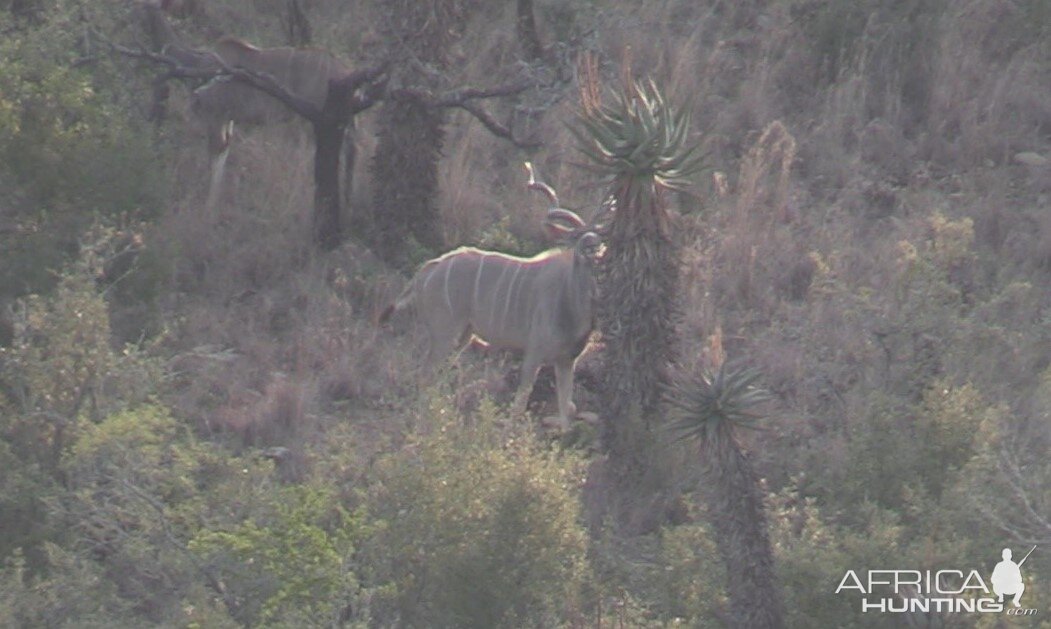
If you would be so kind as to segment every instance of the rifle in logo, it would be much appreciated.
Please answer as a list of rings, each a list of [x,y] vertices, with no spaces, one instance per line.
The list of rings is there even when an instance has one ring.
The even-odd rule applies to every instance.
[[[1035,545],[1018,564],[1012,560],[1012,551],[1008,548],[1004,548],[1002,552],[1002,560],[994,568],[991,578],[994,593],[998,596],[999,602],[1003,602],[1005,596],[1013,596],[1013,603],[1015,607],[1021,607],[1020,598],[1026,588],[1021,575],[1020,568],[1035,549]]]

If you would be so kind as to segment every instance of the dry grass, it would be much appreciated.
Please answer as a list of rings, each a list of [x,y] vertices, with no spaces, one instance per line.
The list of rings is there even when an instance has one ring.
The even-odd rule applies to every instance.
[[[903,332],[918,305],[903,291],[902,242],[946,268],[945,284],[981,297],[1013,281],[1045,282],[1051,273],[1051,220],[1047,220],[1051,170],[1012,161],[1018,151],[1051,152],[1051,85],[1046,45],[1008,46],[999,15],[1015,3],[981,0],[952,5],[921,33],[898,26],[892,13],[861,21],[849,54],[820,48],[819,18],[798,14],[790,3],[698,3],[666,0],[644,4],[612,3],[586,15],[599,34],[585,43],[599,53],[601,76],[614,82],[628,47],[636,74],[669,87],[671,100],[688,103],[711,168],[690,194],[675,196],[683,246],[683,354],[698,357],[717,330],[729,359],[747,359],[762,369],[781,402],[777,430],[758,436],[763,472],[775,487],[794,471],[776,467],[791,451],[802,450],[797,469],[838,464],[848,429],[843,417],[862,417],[872,403],[866,391],[903,389],[928,350],[926,338],[954,320],[942,311],[912,336]],[[171,209],[155,233],[172,260],[174,300],[170,307],[180,358],[179,407],[203,426],[236,434],[247,444],[303,446],[319,431],[360,430],[376,450],[389,447],[405,424],[422,385],[450,382],[465,413],[486,396],[507,397],[510,364],[465,353],[443,377],[421,382],[414,348],[408,338],[374,327],[374,317],[403,281],[354,245],[320,258],[309,250],[312,152],[301,129],[241,130],[229,166],[229,184],[214,216],[201,213],[206,168],[203,138],[178,141],[172,166],[177,187]],[[450,243],[513,242],[533,251],[540,248],[540,200],[525,188],[521,162],[531,159],[568,205],[588,214],[600,202],[601,186],[580,168],[566,124],[574,120],[575,87],[571,86],[535,123],[545,145],[535,152],[513,148],[462,113],[452,114],[440,175],[442,216]],[[515,53],[511,4],[485,14],[507,28],[472,28],[462,46],[459,73],[468,85],[491,86]],[[370,19],[367,3],[316,2],[318,40],[365,46],[370,31],[342,18]],[[971,217],[974,231],[956,262],[938,258],[931,218],[938,211],[957,228]],[[367,162],[374,147],[369,114],[361,117],[353,215],[369,209]],[[1040,370],[1039,352],[993,338],[981,341],[991,354],[1010,351],[1023,366],[977,361],[992,371]],[[544,23],[559,10],[553,2],[538,2],[545,42],[561,24]],[[280,25],[270,19],[257,38],[274,44]],[[1039,311],[1040,300],[1021,291],[1013,299]],[[243,10],[242,3],[227,2],[217,18]],[[978,373],[977,365],[954,370],[957,375]]]

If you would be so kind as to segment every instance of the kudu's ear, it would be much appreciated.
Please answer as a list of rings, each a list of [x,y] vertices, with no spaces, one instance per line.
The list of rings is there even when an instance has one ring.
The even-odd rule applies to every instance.
[[[574,247],[575,255],[582,256],[590,260],[594,260],[598,256],[602,246],[602,241],[600,236],[596,233],[592,231],[588,231],[580,236]]]

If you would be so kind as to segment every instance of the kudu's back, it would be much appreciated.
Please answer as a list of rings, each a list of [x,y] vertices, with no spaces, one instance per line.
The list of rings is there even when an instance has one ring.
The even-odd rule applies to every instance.
[[[236,38],[227,37],[218,41],[214,50],[226,65],[268,74],[289,91],[320,107],[324,105],[330,80],[344,77],[350,69],[328,52],[314,49],[276,48],[258,48]],[[279,101],[252,87],[225,77],[213,81],[198,89],[194,96],[194,109],[212,124],[222,125],[230,119],[238,123],[265,124],[276,120],[289,118],[292,114]]]
[[[599,247],[599,237],[574,213],[557,207],[557,197],[551,187],[534,182],[530,166],[530,187],[544,191],[556,206],[548,211],[546,226],[566,243],[565,247],[551,250],[528,259],[467,247],[454,250],[423,265],[403,293],[380,317],[381,324],[399,310],[414,310],[416,321],[428,337],[430,362],[441,358],[465,343],[472,334],[494,347],[522,350],[523,354],[522,376],[515,407],[523,411],[538,370],[543,364],[555,367],[560,423],[564,430],[576,412],[571,396],[575,360],[585,347],[594,325],[594,259]]]
[[[261,91],[228,77],[219,77],[194,91],[192,108],[196,116],[203,122],[208,142],[211,174],[205,206],[210,209],[216,206],[232,135],[233,123],[262,125],[292,119],[293,113],[276,99]],[[324,107],[330,80],[344,77],[351,70],[328,52],[314,49],[276,48],[258,48],[236,38],[225,37],[216,44],[215,53],[227,66],[238,67],[271,75],[284,88],[320,107]],[[345,149],[348,153],[353,150],[353,142],[347,142]]]
[[[441,357],[463,342],[467,334],[474,334],[493,347],[529,351],[541,365],[574,359],[583,348],[593,324],[593,299],[594,285],[589,260],[580,256],[572,249],[552,250],[531,258],[523,258],[472,248],[460,248],[426,264],[413,280],[409,296],[421,325],[425,327],[430,337],[432,357]]]

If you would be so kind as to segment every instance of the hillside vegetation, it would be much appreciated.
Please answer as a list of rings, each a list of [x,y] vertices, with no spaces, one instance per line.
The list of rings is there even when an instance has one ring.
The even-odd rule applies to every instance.
[[[157,116],[159,64],[121,52],[150,45],[135,1],[0,0],[0,627],[718,627],[1048,626],[1051,598],[1051,0],[533,0],[536,40],[519,12],[530,2],[366,0],[186,0],[166,3],[168,20],[188,45],[205,49],[223,34],[271,47],[307,41],[362,69],[394,50],[408,51],[388,68],[382,101],[355,116],[356,162],[342,217],[346,239],[332,250],[313,244],[314,144],[305,122],[237,126],[217,202],[210,208],[207,142],[190,104],[193,81],[168,80],[164,116]],[[540,200],[526,186],[525,161],[587,218],[614,196],[620,222],[608,232],[596,337],[577,365],[576,406],[600,416],[555,436],[539,420],[555,411],[553,376],[542,373],[525,419],[509,412],[519,358],[467,349],[431,371],[405,325],[376,322],[420,262],[462,244],[529,256],[545,249]],[[834,593],[848,570],[976,570],[987,582],[1005,547],[1019,559],[1036,544],[1024,565],[1026,618],[965,612],[863,613],[857,589]],[[624,95],[657,100],[690,129],[673,149],[686,166],[666,188],[667,173],[595,154],[587,118]],[[428,95],[504,85],[525,78],[529,89],[473,102],[513,131],[513,143],[463,107],[429,108]]]

